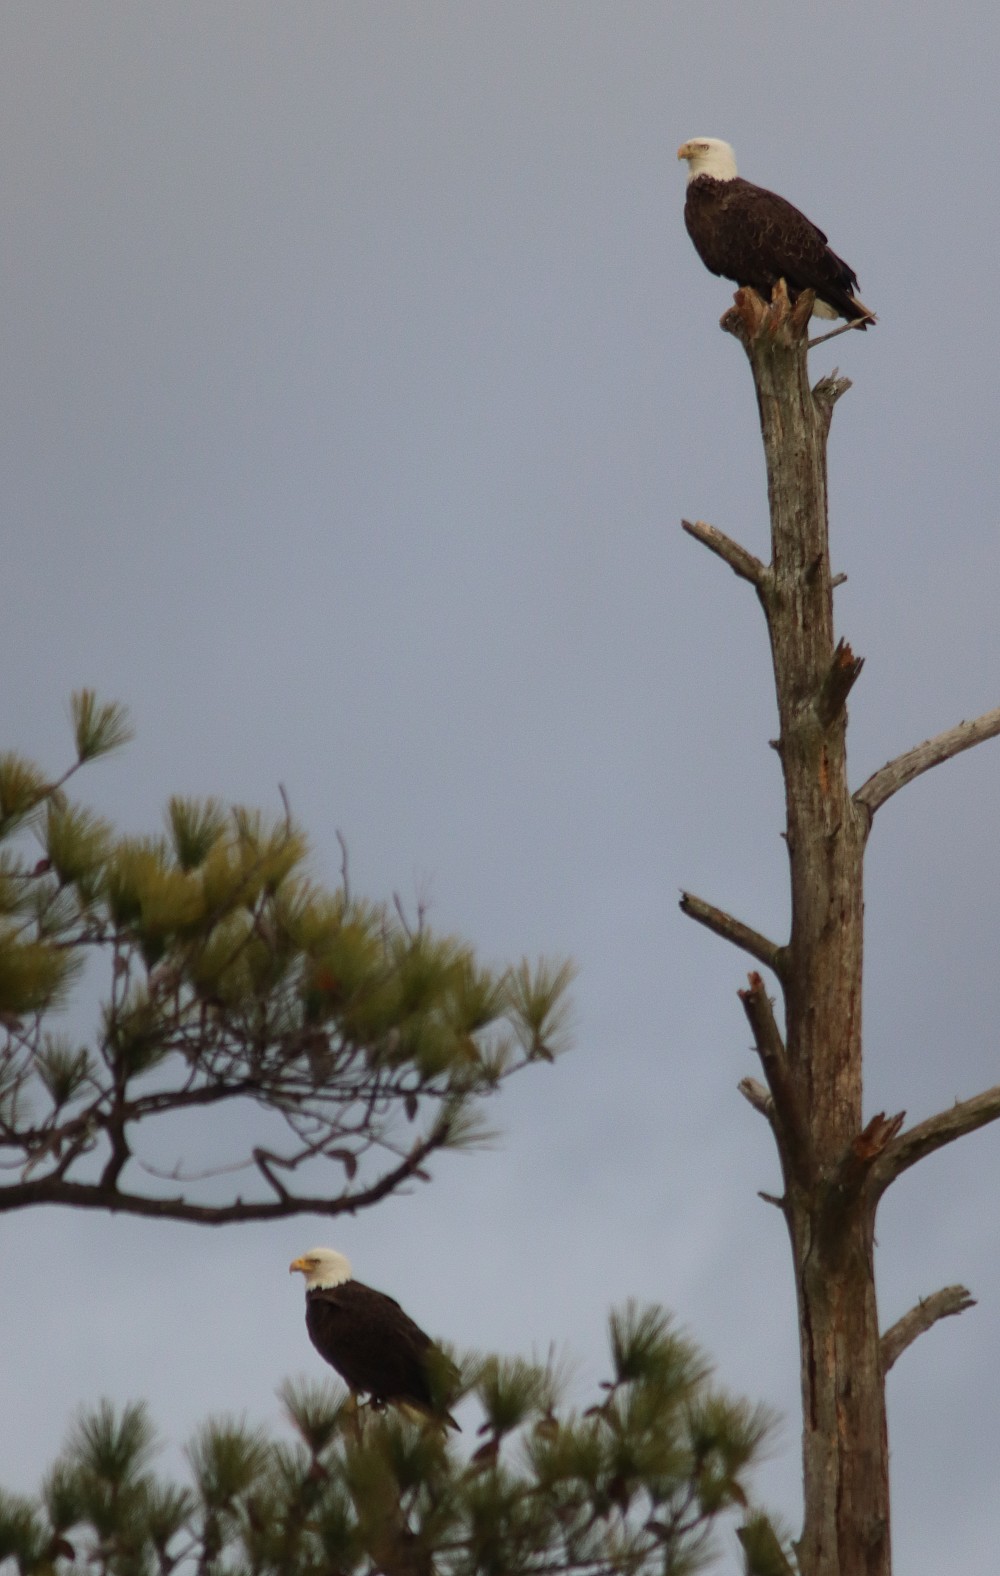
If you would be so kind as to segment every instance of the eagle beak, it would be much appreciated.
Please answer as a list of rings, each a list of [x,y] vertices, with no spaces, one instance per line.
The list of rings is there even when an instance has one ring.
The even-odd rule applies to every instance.
[[[688,143],[684,143],[677,149],[677,156],[678,160],[685,159],[690,156],[690,148]]]
[[[297,1272],[307,1273],[307,1266],[305,1260],[301,1257],[292,1261],[289,1267],[289,1273]]]

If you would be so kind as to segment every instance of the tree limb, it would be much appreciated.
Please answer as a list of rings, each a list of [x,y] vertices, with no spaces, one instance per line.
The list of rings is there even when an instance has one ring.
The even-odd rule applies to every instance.
[[[305,1213],[330,1216],[354,1212],[382,1200],[412,1178],[419,1176],[424,1160],[445,1142],[445,1136],[436,1128],[427,1138],[416,1144],[398,1164],[366,1188],[332,1197],[301,1195],[282,1190],[282,1196],[273,1200],[245,1200],[239,1197],[229,1204],[199,1204],[180,1196],[151,1196],[121,1191],[117,1186],[105,1186],[101,1181],[75,1182],[54,1175],[34,1181],[27,1181],[0,1189],[0,1211],[43,1205],[60,1205],[210,1225],[269,1220]],[[269,1177],[275,1187],[281,1185]]]
[[[871,1175],[877,1198],[905,1170],[941,1147],[1000,1118],[1000,1084],[978,1095],[966,1100],[915,1125],[901,1134],[891,1142],[873,1164]]]
[[[905,1349],[934,1324],[943,1318],[959,1314],[976,1305],[976,1301],[964,1286],[956,1285],[943,1288],[926,1299],[922,1299],[882,1335],[881,1344],[883,1372],[887,1373]]]
[[[753,971],[748,978],[748,988],[738,993],[754,1035],[755,1047],[760,1058],[773,1101],[773,1109],[768,1119],[772,1121],[782,1160],[801,1178],[806,1169],[803,1122],[787,1066],[787,1054],[762,977]]]
[[[682,892],[679,904],[682,912],[718,935],[749,953],[781,978],[784,959],[784,949],[724,911],[687,892]]]
[[[870,817],[894,794],[927,770],[950,759],[963,751],[1000,734],[1000,706],[971,721],[963,721],[953,728],[937,735],[890,761],[871,776],[854,795],[855,802],[866,809]]]
[[[681,524],[684,531],[704,545],[727,563],[737,575],[758,587],[764,582],[768,574],[765,564],[741,545],[707,522],[682,520]]]

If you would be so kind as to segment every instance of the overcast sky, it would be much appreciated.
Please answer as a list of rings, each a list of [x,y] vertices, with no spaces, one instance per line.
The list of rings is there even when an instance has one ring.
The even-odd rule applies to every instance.
[[[131,708],[137,742],[82,780],[81,795],[128,830],[156,831],[169,793],[212,794],[280,810],[279,782],[313,839],[315,874],[336,881],[342,830],[358,891],[429,899],[432,924],[467,937],[494,964],[541,952],[576,958],[575,1053],[523,1076],[489,1112],[504,1136],[490,1153],[438,1160],[431,1184],[354,1219],[210,1230],[44,1210],[4,1217],[0,1485],[33,1490],[80,1401],[145,1397],[175,1447],[209,1411],[274,1421],[283,1376],[318,1373],[289,1259],[328,1240],[427,1327],[459,1345],[544,1356],[552,1340],[577,1356],[581,1388],[603,1376],[606,1311],[631,1295],[664,1302],[709,1350],[726,1382],[777,1407],[786,1423],[757,1487],[771,1505],[798,1521],[798,1368],[791,1261],[780,1218],[756,1197],[778,1179],[767,1127],[735,1090],[756,1069],[738,999],[747,961],[678,914],[683,885],[781,939],[787,928],[786,866],[767,639],[752,591],[679,530],[681,516],[703,516],[765,554],[766,498],[752,386],[741,348],[716,327],[731,291],[701,267],[683,230],[681,140],[709,133],[732,141],[743,173],[803,206],[855,269],[879,326],[812,352],[816,376],[838,365],[855,383],[835,412],[829,464],[838,631],[868,660],[851,700],[852,781],[921,739],[1000,701],[997,415],[997,18],[989,4],[821,5],[568,0],[114,3],[109,0],[5,0],[0,17],[4,509],[2,742],[57,768],[70,760],[67,696],[85,684]],[[867,863],[866,1108],[924,1116],[999,1080],[1000,748],[990,743],[910,786],[879,815]],[[896,1562],[908,1576],[995,1576],[1000,1526],[1000,1276],[997,1215],[1000,1127],[929,1159],[892,1189],[879,1217],[879,1292],[884,1325],[942,1284],[964,1281],[980,1305],[922,1338],[889,1377]]]

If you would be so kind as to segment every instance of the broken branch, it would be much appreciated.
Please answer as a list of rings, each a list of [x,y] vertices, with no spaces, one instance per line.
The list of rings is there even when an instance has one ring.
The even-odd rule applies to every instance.
[[[765,1087],[756,1079],[749,1077],[744,1077],[738,1084],[739,1091],[750,1104],[761,1114],[769,1120],[773,1119],[774,1107],[773,1098]]]
[[[861,1132],[857,1134],[848,1148],[839,1168],[838,1187],[841,1194],[851,1196],[858,1193],[871,1172],[875,1162],[884,1152],[898,1133],[905,1119],[905,1112],[899,1112],[889,1117],[882,1111],[873,1116]]]
[[[755,1046],[765,1074],[772,1099],[772,1110],[768,1115],[774,1129],[782,1161],[801,1177],[806,1169],[806,1158],[803,1152],[803,1126],[788,1069],[786,1049],[762,977],[753,971],[748,977],[748,988],[738,993],[753,1033]]]
[[[863,666],[864,658],[855,657],[850,645],[841,638],[836,646],[831,665],[823,681],[817,700],[817,713],[823,726],[828,729],[842,713],[847,697]]]

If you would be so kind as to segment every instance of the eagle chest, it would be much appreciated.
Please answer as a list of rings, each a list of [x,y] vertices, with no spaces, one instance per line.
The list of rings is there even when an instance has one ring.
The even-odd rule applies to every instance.
[[[695,180],[689,185],[684,210],[686,228],[706,268],[720,276],[729,277],[733,262],[732,228],[734,220],[727,211],[730,205],[719,189],[720,183]]]
[[[336,1370],[352,1390],[388,1400],[400,1396],[422,1398],[427,1385],[420,1360],[429,1341],[388,1298],[379,1300],[356,1284],[342,1292],[322,1292],[307,1298],[306,1317],[307,1331],[316,1349]]]

